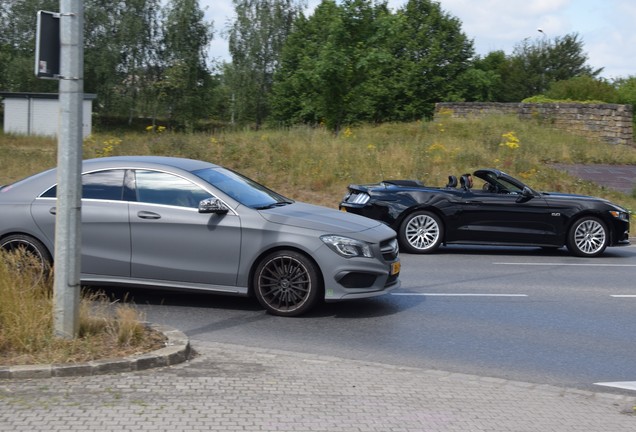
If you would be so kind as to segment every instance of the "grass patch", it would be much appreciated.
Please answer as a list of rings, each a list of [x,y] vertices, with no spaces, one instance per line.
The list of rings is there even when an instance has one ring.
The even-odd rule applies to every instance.
[[[177,156],[206,160],[235,169],[292,198],[333,207],[337,206],[349,183],[365,183],[388,179],[419,179],[430,185],[444,185],[449,174],[457,175],[488,167],[501,169],[521,179],[536,189],[593,195],[607,198],[632,210],[636,209],[636,197],[604,188],[550,168],[550,163],[571,163],[636,164],[636,148],[593,141],[545,126],[533,121],[522,121],[513,116],[493,116],[485,119],[455,119],[442,117],[434,122],[393,123],[346,128],[337,136],[323,128],[299,127],[279,130],[245,131],[209,134],[178,134],[167,132],[126,133],[118,135],[99,134],[89,137],[84,143],[84,157],[139,154]],[[55,161],[51,158],[41,169],[55,166]],[[18,177],[39,171],[24,169]],[[3,179],[0,170],[0,183],[12,178]],[[0,135],[0,152],[4,145]],[[50,143],[40,142],[46,147]]]
[[[79,315],[79,337],[71,340],[60,339],[53,336],[53,309],[52,278],[33,271],[36,266],[24,266],[16,268],[16,257],[0,251],[0,344],[0,365],[84,362],[99,359],[120,357],[133,354],[146,352],[163,346],[164,337],[152,331],[143,324],[143,315],[130,303],[116,304],[111,302],[103,292],[84,291],[81,296]],[[19,260],[23,262],[29,258],[21,256]]]

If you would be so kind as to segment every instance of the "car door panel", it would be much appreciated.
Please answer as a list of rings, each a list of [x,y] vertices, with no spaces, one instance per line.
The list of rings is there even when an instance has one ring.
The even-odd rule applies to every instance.
[[[454,238],[448,241],[519,244],[552,244],[555,240],[555,232],[549,221],[550,210],[545,200],[539,196],[524,198],[519,194],[499,194],[495,193],[466,191],[462,197],[461,206],[457,219],[457,227]]]
[[[128,216],[128,204],[123,198],[125,170],[121,169],[107,169],[84,173],[82,177],[81,226],[81,271],[83,274],[130,277],[130,230]],[[57,187],[53,186],[34,201],[31,207],[32,215],[36,223],[53,244],[55,233]]]
[[[132,256],[132,277],[136,279],[146,279],[217,285],[236,286],[240,258],[241,228],[240,218],[233,212],[222,214],[198,213],[198,204],[201,199],[210,198],[212,194],[190,180],[168,173],[149,170],[135,170],[135,202],[131,202],[130,209]]]
[[[97,274],[109,276],[130,276],[130,230],[128,216],[128,203],[120,201],[111,201],[89,200],[83,199],[81,214],[81,238],[82,242],[81,269],[82,274]],[[32,215],[38,226],[53,243],[55,236],[56,199],[40,198],[34,201],[31,208]]]
[[[239,217],[233,214],[220,215],[216,214],[201,214],[195,209],[172,206],[165,206],[141,203],[131,203],[130,210],[132,249],[132,277],[136,279],[149,279],[232,286],[236,285],[236,281],[240,255],[241,229]]]

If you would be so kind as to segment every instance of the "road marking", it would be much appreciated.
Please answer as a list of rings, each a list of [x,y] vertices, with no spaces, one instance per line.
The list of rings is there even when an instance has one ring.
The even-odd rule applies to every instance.
[[[631,381],[633,382],[604,382],[594,383],[594,385],[624,389],[629,390],[636,391],[636,381]]]
[[[529,263],[521,262],[523,263],[505,262],[495,262],[494,265],[509,265],[522,266],[520,265],[529,266],[573,266],[596,267],[636,267],[636,264],[593,264],[589,263],[585,264],[567,263]]]
[[[636,295],[610,295],[611,297],[618,298],[636,298]]]
[[[392,295],[401,296],[427,296],[450,297],[529,297],[525,294],[490,294],[468,293],[391,293]]]

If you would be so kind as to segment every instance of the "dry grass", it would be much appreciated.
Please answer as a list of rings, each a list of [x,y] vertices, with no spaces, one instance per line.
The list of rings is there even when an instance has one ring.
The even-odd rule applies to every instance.
[[[575,178],[550,168],[549,162],[583,163],[636,164],[636,148],[595,142],[529,121],[520,121],[514,117],[495,116],[479,120],[442,118],[438,121],[371,125],[345,129],[337,136],[322,128],[301,127],[282,130],[249,131],[208,134],[184,134],[148,132],[144,133],[96,134],[84,140],[84,158],[114,155],[146,154],[186,157],[211,161],[237,170],[292,198],[333,207],[337,206],[349,183],[376,182],[383,179],[412,178],[431,185],[444,185],[449,174],[459,174],[487,167],[498,168],[523,179],[536,189],[588,194],[604,197],[636,210],[636,193],[629,196]],[[6,183],[55,165],[55,141],[49,139],[0,135],[0,151],[4,156],[0,165],[0,183]],[[518,140],[518,147],[509,146],[510,135]]]
[[[16,257],[0,252],[0,340],[0,365],[55,363],[84,362],[97,359],[114,358],[148,351],[163,346],[163,336],[150,331],[142,322],[144,317],[131,303],[119,304],[112,304],[102,292],[84,292],[80,304],[80,324],[79,337],[72,340],[61,339],[53,337],[53,302],[51,277],[43,277],[32,269],[37,266],[28,266],[16,269]],[[23,256],[18,258],[23,262],[28,259]]]

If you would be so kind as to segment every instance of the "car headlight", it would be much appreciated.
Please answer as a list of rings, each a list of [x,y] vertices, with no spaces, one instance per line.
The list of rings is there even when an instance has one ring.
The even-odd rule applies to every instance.
[[[628,222],[629,220],[629,213],[627,212],[613,210],[609,212],[612,216],[623,221]]]
[[[373,257],[373,255],[369,244],[365,242],[343,236],[333,235],[325,235],[320,237],[323,242],[332,250],[342,256],[347,258],[356,257]]]

